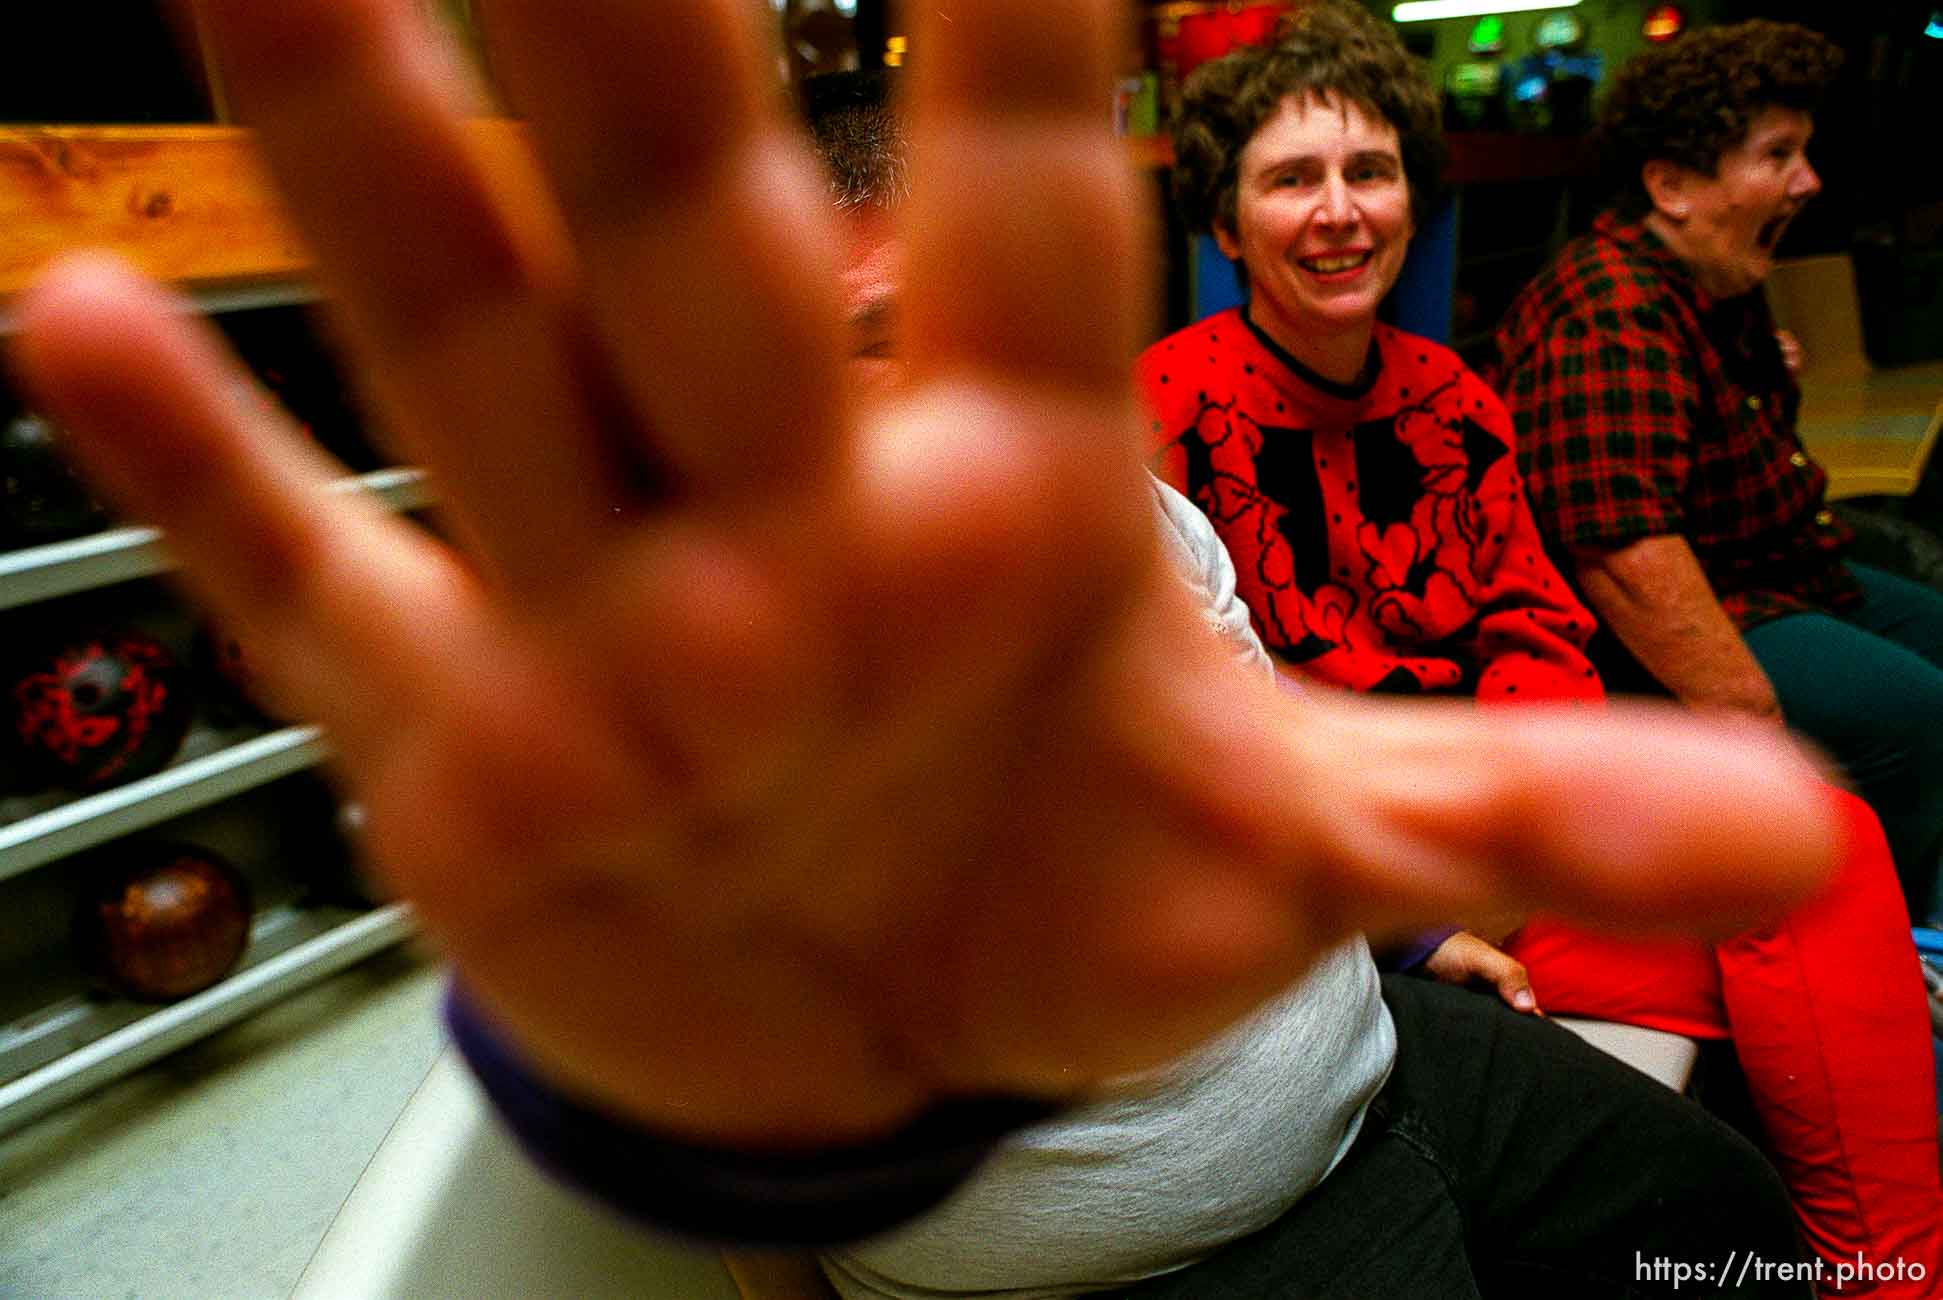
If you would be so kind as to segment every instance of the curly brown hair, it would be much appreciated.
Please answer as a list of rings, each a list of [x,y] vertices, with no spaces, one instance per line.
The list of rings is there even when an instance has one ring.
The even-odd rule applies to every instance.
[[[1189,229],[1202,232],[1235,228],[1239,159],[1247,144],[1290,96],[1327,97],[1353,104],[1398,130],[1401,157],[1417,223],[1422,226],[1435,200],[1446,156],[1438,96],[1422,64],[1403,48],[1393,29],[1350,0],[1319,0],[1287,20],[1274,45],[1244,47],[1196,69],[1183,86],[1181,105],[1173,126],[1175,157],[1173,184],[1176,204]]]
[[[1671,161],[1708,176],[1714,175],[1721,157],[1744,140],[1754,120],[1765,108],[1780,107],[1814,113],[1845,58],[1839,47],[1820,34],[1799,25],[1768,20],[1756,20],[1699,30],[1677,42],[1645,51],[1621,67],[1602,107],[1594,136],[1602,164],[1614,188],[1616,206],[1631,217],[1649,212],[1652,203],[1642,181],[1642,168],[1652,160]]]

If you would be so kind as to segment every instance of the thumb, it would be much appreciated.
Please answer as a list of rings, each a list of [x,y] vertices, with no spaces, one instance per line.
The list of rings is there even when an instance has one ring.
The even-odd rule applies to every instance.
[[[1541,1015],[1526,967],[1515,959],[1499,951],[1494,951],[1488,975],[1503,1001],[1514,1009],[1527,1014]]]
[[[1309,813],[1305,826],[1291,817],[1289,861],[1303,860],[1329,878],[1336,901],[1355,929],[1386,929],[1484,912],[1538,908],[1629,933],[1729,934],[1752,927],[1822,886],[1836,851],[1831,805],[1818,770],[1781,729],[1698,717],[1663,707],[1621,703],[1595,708],[1539,705],[1491,711],[1360,698],[1277,701],[1298,717],[1284,732],[1298,752],[1298,783],[1280,799]]]

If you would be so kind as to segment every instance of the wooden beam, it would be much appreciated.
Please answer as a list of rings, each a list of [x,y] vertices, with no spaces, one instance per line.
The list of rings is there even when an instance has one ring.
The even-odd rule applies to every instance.
[[[0,298],[19,292],[56,255],[75,248],[102,247],[117,250],[151,275],[188,287],[287,282],[306,278],[311,259],[282,213],[245,128],[219,126],[115,127],[35,127],[0,127]],[[526,150],[523,127],[508,118],[477,121],[478,143],[489,166],[516,165],[508,154]],[[1166,140],[1128,140],[1129,155],[1136,166],[1165,167],[1172,159]]]
[[[53,256],[78,247],[105,247],[118,251],[155,276],[190,285],[301,279],[310,259],[280,213],[245,130],[215,126],[162,127],[22,127],[0,131],[0,296],[19,291]]]

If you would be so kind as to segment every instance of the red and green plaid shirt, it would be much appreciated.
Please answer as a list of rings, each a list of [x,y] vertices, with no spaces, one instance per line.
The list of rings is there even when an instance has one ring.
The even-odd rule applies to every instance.
[[[1533,511],[1550,544],[1564,552],[1615,549],[1647,536],[1679,534],[1688,541],[1727,612],[1742,630],[1790,612],[1845,610],[1859,601],[1860,591],[1841,559],[1851,534],[1825,507],[1826,475],[1806,454],[1794,430],[1800,391],[1783,363],[1765,296],[1757,292],[1726,300],[1711,299],[1667,246],[1642,225],[1605,213],[1522,292],[1499,327],[1496,385],[1510,410]]]

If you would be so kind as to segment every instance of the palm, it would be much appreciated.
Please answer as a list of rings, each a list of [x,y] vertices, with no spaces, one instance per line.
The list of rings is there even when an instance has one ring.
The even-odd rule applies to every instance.
[[[763,545],[696,512],[662,511],[615,540],[617,559],[542,597],[447,574],[440,618],[415,601],[426,640],[468,666],[444,693],[420,671],[420,695],[345,755],[370,812],[375,855],[425,911],[476,987],[559,1072],[580,1085],[711,1131],[805,1114],[866,1126],[942,1087],[1062,1089],[1104,1070],[1149,1061],[1186,1032],[1207,1030],[1298,969],[1307,947],[1270,918],[1297,915],[1265,893],[1241,897],[1202,838],[1201,772],[1178,771],[1113,702],[1152,688],[1198,690],[1197,717],[1226,689],[1240,708],[1262,702],[1193,621],[1158,562],[1143,496],[1129,492],[1115,519],[1046,516],[1058,498],[1114,500],[1075,462],[1072,489],[1031,510],[1009,483],[985,489],[960,469],[937,487],[981,503],[976,528],[907,506],[929,492],[910,476],[837,471],[814,509],[796,504]],[[737,570],[733,618],[702,608],[685,567],[699,551]],[[1132,981],[1149,990],[1163,1029],[1098,1018]],[[1181,907],[1253,912],[1197,932],[1217,942],[1197,954]],[[1078,524],[1095,538],[1092,557],[1045,544]],[[838,558],[777,567],[772,554]],[[1254,971],[1236,987],[1216,989],[1209,978]],[[1231,896],[1199,899],[1204,882]]]
[[[543,174],[482,163],[403,0],[206,1],[231,77],[313,247],[367,381],[405,453],[433,468],[456,553],[319,486],[332,472],[235,394],[228,362],[148,289],[96,264],[57,273],[25,307],[24,367],[111,492],[168,529],[195,587],[250,644],[287,706],[330,726],[348,779],[370,805],[375,855],[519,1044],[564,1083],[656,1122],[710,1135],[809,1137],[872,1129],[949,1090],[1063,1091],[1177,1051],[1254,1002],[1351,927],[1530,897],[1656,919],[1802,887],[1827,851],[1801,765],[1771,740],[1727,745],[1668,720],[1485,724],[1465,715],[1296,707],[1225,663],[1160,560],[1131,445],[1126,366],[1143,300],[1129,181],[1098,121],[1117,38],[1118,4],[988,0],[919,23],[926,64],[915,93],[919,191],[907,204],[911,389],[896,406],[860,413],[840,391],[825,198],[773,110],[740,0],[572,7],[504,0],[501,69],[528,102]],[[1702,796],[1701,772],[1737,783],[1731,797]]]

